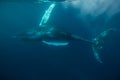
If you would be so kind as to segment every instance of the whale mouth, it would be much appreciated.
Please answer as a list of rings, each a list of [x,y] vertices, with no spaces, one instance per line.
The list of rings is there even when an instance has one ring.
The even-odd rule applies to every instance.
[[[49,41],[41,41],[45,44],[55,46],[66,46],[70,43],[68,42],[61,42]]]

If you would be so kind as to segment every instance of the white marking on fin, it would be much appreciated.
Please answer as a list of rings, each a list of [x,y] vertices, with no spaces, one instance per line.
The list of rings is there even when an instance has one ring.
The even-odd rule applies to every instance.
[[[45,12],[39,25],[40,28],[41,26],[42,25],[46,24],[50,16],[52,11],[54,8],[56,4],[54,3],[49,6],[49,7]]]
[[[59,46],[65,46],[69,44],[69,42],[53,42],[41,41],[44,43],[48,45]]]

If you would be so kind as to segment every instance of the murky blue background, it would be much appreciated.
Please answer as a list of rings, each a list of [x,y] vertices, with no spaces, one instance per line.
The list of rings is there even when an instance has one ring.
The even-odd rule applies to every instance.
[[[64,9],[59,3],[54,9],[48,22],[48,24],[59,26],[65,29],[70,32],[80,36],[86,39],[90,40],[98,34],[108,28],[116,28],[118,31],[111,33],[104,41],[103,48],[100,52],[100,55],[103,61],[103,64],[98,63],[94,57],[91,46],[85,43],[82,43],[73,41],[70,45],[62,47],[54,47],[39,43],[25,43],[14,38],[12,37],[15,36],[15,35],[32,28],[34,27],[38,27],[38,25],[45,11],[49,6],[51,4],[43,4],[45,3],[38,4],[31,1],[29,2],[0,2],[0,80],[120,80],[120,31],[119,33],[120,25],[120,14],[118,13],[117,13],[107,20],[104,14],[100,15],[96,18],[94,20],[89,16],[86,17],[85,20],[78,18],[76,15],[77,10],[76,10],[71,7],[67,8],[69,9]]]

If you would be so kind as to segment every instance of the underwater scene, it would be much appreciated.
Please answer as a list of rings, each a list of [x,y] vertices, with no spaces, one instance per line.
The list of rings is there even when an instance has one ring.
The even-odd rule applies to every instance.
[[[120,0],[0,0],[0,80],[120,80]]]

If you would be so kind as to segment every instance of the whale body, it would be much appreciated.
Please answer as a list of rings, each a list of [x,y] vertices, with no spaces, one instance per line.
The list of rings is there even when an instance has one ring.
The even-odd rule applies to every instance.
[[[44,25],[39,28],[33,29],[20,34],[17,36],[20,40],[25,41],[33,41],[42,42],[49,45],[58,46],[63,46],[68,45],[71,41],[76,40],[76,41],[80,41],[88,43],[93,44],[93,42],[86,40],[76,35],[72,34],[68,32],[66,32],[62,30],[57,27],[53,26]]]

